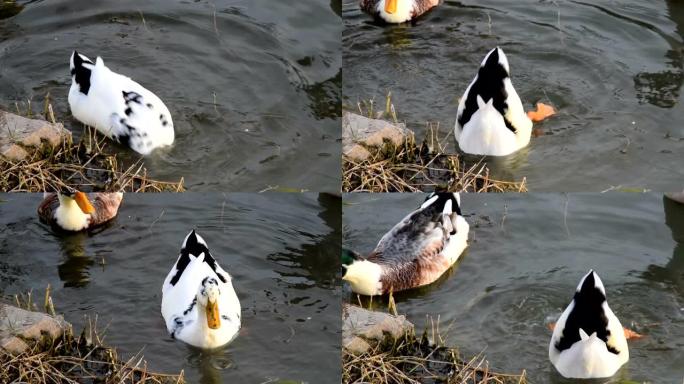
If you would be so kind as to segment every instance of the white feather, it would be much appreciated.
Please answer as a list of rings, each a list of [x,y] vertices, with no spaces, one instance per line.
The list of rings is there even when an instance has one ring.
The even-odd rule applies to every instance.
[[[420,209],[424,209],[432,204],[436,201],[437,201],[439,197],[433,193],[431,197],[430,197],[423,203],[421,205]],[[408,218],[412,213],[407,216]]]
[[[458,260],[465,250],[468,244],[469,225],[465,219],[465,218],[459,215],[455,215],[455,220],[452,221],[457,233],[451,236],[442,252],[443,255],[448,258],[451,266]]]
[[[526,114],[521,101],[511,82],[510,77],[506,77],[503,81],[507,96],[506,103],[508,107],[505,116],[517,132],[512,132],[506,125],[504,117],[493,105],[493,98],[486,102],[477,94],[478,108],[467,123],[462,127],[458,120],[465,110],[465,104],[473,86],[478,81],[479,73],[469,85],[459,103],[454,131],[456,139],[461,150],[470,154],[496,156],[504,156],[515,152],[529,144],[533,124]],[[499,62],[509,74],[509,64],[504,51],[497,47],[489,52],[482,62],[482,67],[494,51],[498,49]]]
[[[382,267],[375,263],[365,260],[355,260],[352,264],[345,266],[346,271],[342,279],[350,283],[353,292],[363,295],[372,296],[382,294],[382,285],[380,281],[382,274]]]
[[[65,230],[70,231],[80,231],[88,228],[91,215],[84,213],[73,198],[58,193],[59,205],[55,211],[54,217],[58,225]]]
[[[415,2],[412,0],[397,0],[397,9],[395,13],[390,14],[385,11],[386,0],[380,0],[377,5],[377,11],[379,12],[379,16],[387,23],[403,23],[411,20],[413,10],[415,6]]]
[[[597,337],[595,332],[589,335],[581,327],[579,331],[580,340],[575,342],[570,348],[559,352],[555,346],[562,336],[567,320],[575,305],[574,298],[557,321],[549,346],[549,358],[560,374],[567,378],[603,378],[613,376],[623,364],[629,360],[629,350],[623,328],[619,320],[609,307],[607,301],[603,302],[602,309],[608,320],[608,328],[611,333],[607,343],[618,350],[619,355],[608,351],[606,342]],[[588,275],[594,273],[595,285],[605,296],[605,287],[596,272],[591,271],[582,278],[576,291],[579,291]],[[601,316],[597,312],[595,316]]]
[[[171,335],[176,328],[175,319],[179,316],[185,320],[186,324],[180,331],[176,333],[175,337],[189,344],[202,348],[214,348],[224,345],[232,340],[237,334],[241,326],[241,306],[232,284],[231,276],[217,264],[216,270],[228,280],[224,283],[204,260],[205,254],[191,255],[189,263],[174,286],[170,282],[178,270],[177,266],[180,256],[167,276],[164,283],[161,310],[168,331]],[[218,299],[218,306],[221,317],[221,323],[219,329],[210,329],[207,324],[198,290],[206,276],[217,280],[220,293]],[[195,298],[197,302],[188,314],[183,315]],[[198,242],[206,245],[205,241],[197,234]],[[223,319],[224,314],[230,320]],[[183,242],[184,248],[188,237]]]
[[[84,64],[85,67],[91,70],[90,85],[87,95],[82,92],[73,75],[68,100],[73,116],[84,124],[94,127],[100,132],[110,138],[116,138],[120,136],[126,136],[130,138],[128,144],[133,150],[144,155],[151,153],[154,149],[172,144],[174,140],[174,130],[171,115],[168,109],[159,97],[128,77],[115,73],[107,67],[99,56],[94,64]],[[131,102],[127,103],[122,92],[133,92],[141,96],[138,102]],[[132,113],[126,114],[126,108],[131,108]],[[72,53],[71,65],[73,69],[74,59]],[[80,55],[85,60],[89,60],[86,56]]]

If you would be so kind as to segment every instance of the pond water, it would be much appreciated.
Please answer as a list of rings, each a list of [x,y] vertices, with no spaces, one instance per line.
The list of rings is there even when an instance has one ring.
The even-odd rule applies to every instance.
[[[94,59],[99,54],[111,69],[131,77],[160,96],[172,113],[177,137],[172,148],[155,153],[145,161],[151,177],[176,181],[182,176],[190,190],[218,190],[257,191],[270,187],[339,191],[340,147],[337,141],[340,137],[341,27],[340,0],[294,0],[286,1],[250,0],[184,1],[54,0],[50,1],[18,1],[24,8],[17,15],[0,21],[0,107],[15,112],[15,102],[23,112],[31,99],[34,113],[41,113],[45,96],[50,93],[56,117],[78,137],[83,126],[71,116],[66,98],[70,85],[69,58],[74,49]],[[118,146],[130,163],[139,157],[132,151]]]
[[[387,26],[377,25],[358,9],[358,0],[343,0],[343,65],[344,69],[343,102],[345,108],[355,109],[359,100],[375,99],[376,105],[384,106],[387,93],[391,91],[398,117],[423,138],[427,121],[439,124],[441,135],[451,134],[448,140],[450,152],[456,150],[453,129],[459,99],[477,72],[480,63],[490,49],[500,45],[508,55],[513,83],[527,110],[540,101],[556,105],[559,115],[535,126],[541,133],[528,148],[503,160],[489,163],[496,178],[519,180],[526,176],[531,191],[601,191],[614,187],[680,191],[683,178],[684,122],[681,88],[684,83],[684,2],[673,0],[640,1],[636,0],[615,1],[611,0],[589,1],[447,0],[412,25]]]
[[[471,226],[469,248],[454,268],[433,285],[395,295],[398,311],[404,314],[421,330],[427,325],[427,316],[432,317],[444,333],[448,345],[457,346],[467,357],[484,352],[493,370],[519,374],[525,368],[531,383],[566,383],[548,360],[549,323],[554,322],[569,303],[581,278],[592,267],[604,281],[609,304],[624,325],[645,335],[643,339],[630,341],[630,361],[617,374],[617,382],[681,383],[684,377],[684,224],[684,206],[654,194],[540,194],[510,195],[462,195],[462,210]],[[423,201],[424,196],[412,194],[396,195],[345,195],[343,201],[343,245],[361,253],[369,253],[384,233]],[[356,304],[356,296],[345,286],[346,300]],[[375,299],[374,304],[378,310],[386,310],[386,304]]]
[[[340,317],[339,260],[341,206],[339,197],[310,194],[190,194],[126,195],[118,216],[109,227],[90,234],[58,235],[39,222],[35,211],[42,197],[37,194],[3,195],[0,205],[0,295],[10,295],[31,290],[40,295],[51,284],[55,307],[79,332],[88,316],[97,316],[102,329],[107,325],[106,342],[116,347],[125,358],[142,350],[150,369],[170,373],[185,371],[188,382],[211,383],[239,382],[340,383]],[[160,313],[161,289],[164,279],[176,260],[184,237],[193,227],[201,234],[222,267],[231,274],[242,308],[242,328],[237,338],[224,349],[205,354],[169,337]]]

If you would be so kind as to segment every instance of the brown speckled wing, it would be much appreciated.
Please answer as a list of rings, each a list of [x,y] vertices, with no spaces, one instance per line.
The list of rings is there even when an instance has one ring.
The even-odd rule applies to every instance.
[[[380,0],[361,0],[360,2],[360,6],[361,10],[367,13],[372,14],[376,14],[377,12],[377,4],[378,4]]]
[[[417,17],[421,15],[439,4],[439,0],[416,0],[413,12],[413,17]]]
[[[426,209],[414,211],[391,229],[379,242],[374,251],[367,259],[382,266],[384,271],[381,281],[385,292],[402,290],[421,285],[433,280],[435,274],[440,275],[448,266],[440,255],[450,236],[450,230],[445,227],[442,219],[443,214],[431,206]]]
[[[440,254],[443,249],[445,244],[443,240],[434,239],[430,243],[424,244],[422,249],[416,254],[410,255],[413,257],[413,261],[399,263],[386,268],[381,280],[384,293],[394,292],[411,288],[427,284],[431,282],[443,272],[448,267],[448,263]]]
[[[55,211],[59,205],[59,201],[58,197],[56,193],[46,193],[43,199],[39,205],[37,210],[39,217],[43,222],[48,223],[52,223]]]
[[[95,213],[91,214],[90,227],[94,227],[105,223],[116,216],[123,197],[123,193],[106,193],[89,193],[88,197],[95,209]]]

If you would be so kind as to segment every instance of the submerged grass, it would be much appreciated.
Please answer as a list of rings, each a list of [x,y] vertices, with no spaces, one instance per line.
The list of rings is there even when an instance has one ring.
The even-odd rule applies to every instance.
[[[11,355],[0,350],[0,382],[5,383],[65,384],[92,383],[159,384],[185,383],[183,372],[176,375],[163,374],[150,372],[140,352],[127,360],[122,360],[115,349],[104,344],[102,331],[98,330],[97,319],[89,322],[77,338],[70,329],[59,338],[55,340],[45,337],[34,345],[19,355]],[[15,296],[16,304],[23,309],[32,310],[36,309],[29,292],[28,296]],[[45,297],[46,309],[53,307],[48,287]]]
[[[355,160],[343,154],[342,162],[343,176],[343,192],[414,192],[436,190],[479,192],[527,192],[526,179],[519,181],[507,181],[491,179],[489,167],[481,159],[474,164],[468,164],[457,154],[447,152],[447,144],[452,133],[441,135],[439,124],[428,123],[427,132],[421,144],[417,144],[414,137],[408,137],[398,146],[386,140],[381,147],[365,146],[371,156],[364,160]],[[374,101],[363,101],[358,103],[354,112],[370,118],[379,119],[388,119],[397,122],[396,110],[391,101],[391,92],[386,99],[384,110],[376,111]]]
[[[54,147],[46,143],[41,147],[28,149],[29,156],[22,160],[16,160],[0,157],[0,190],[14,192],[39,192],[52,190],[66,186],[85,191],[170,192],[184,192],[183,178],[176,182],[168,182],[151,179],[148,175],[142,159],[128,165],[118,158],[111,141],[90,127],[85,127],[80,139],[77,143],[69,136],[63,136],[60,143]],[[54,124],[55,120],[48,94],[46,98],[44,116]],[[25,116],[32,118],[30,101]],[[21,114],[19,110],[17,105],[17,113]]]

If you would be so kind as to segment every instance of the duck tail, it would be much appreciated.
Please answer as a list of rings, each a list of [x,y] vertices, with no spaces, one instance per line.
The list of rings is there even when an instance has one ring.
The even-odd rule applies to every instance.
[[[460,206],[460,197],[459,193],[441,192],[434,192],[428,196],[420,208],[424,210],[430,207],[444,214],[450,215],[455,213],[462,217]]]
[[[509,78],[509,66],[508,61],[502,49],[497,46],[487,54],[482,62],[477,75],[467,90],[462,99],[459,108],[459,114],[457,118],[457,122],[462,128],[466,125],[477,111],[490,104],[501,116],[505,116],[507,107],[506,102],[509,95],[506,86],[505,80]]]
[[[209,266],[217,275],[222,282],[226,284],[227,279],[219,270],[218,264],[209,251],[207,244],[201,236],[196,233],[194,229],[186,236],[181,249],[181,255],[191,255],[198,257],[203,254],[204,256],[202,260],[209,265]]]
[[[492,101],[494,106],[503,114],[503,105],[508,96],[504,83],[505,79],[509,78],[509,66],[507,58],[502,50],[498,46],[489,52],[484,59],[478,71],[477,80],[474,87],[475,96],[482,98],[485,103]]]
[[[197,234],[194,228],[186,237],[183,243],[181,250],[182,252],[186,252],[195,256],[199,256],[200,254],[208,252],[208,248],[206,243],[202,237]]]
[[[580,282],[577,288],[576,293],[583,296],[590,297],[595,295],[598,296],[602,296],[605,301],[605,288],[600,278],[596,272],[592,268],[583,278]]]
[[[82,70],[88,68],[84,68],[84,64],[95,64],[89,58],[81,54],[74,50],[72,53],[70,60],[70,68],[72,72]]]
[[[497,46],[494,49],[490,50],[483,60],[481,64],[480,71],[486,74],[501,74],[502,68],[508,78],[510,70],[508,61],[507,57],[504,52],[501,48]]]

